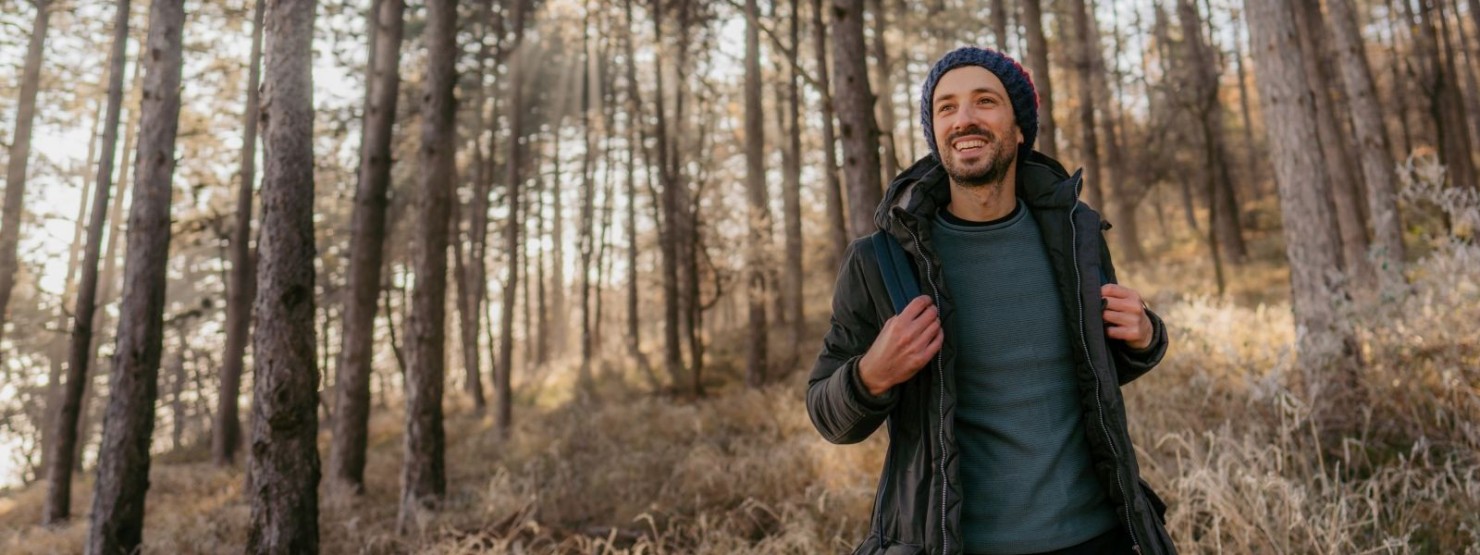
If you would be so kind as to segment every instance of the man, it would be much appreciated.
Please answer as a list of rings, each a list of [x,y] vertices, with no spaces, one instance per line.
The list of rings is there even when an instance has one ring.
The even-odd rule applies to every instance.
[[[877,225],[900,242],[914,264],[923,294],[895,315],[868,237],[851,243],[836,284],[831,327],[810,377],[806,404],[814,425],[831,443],[859,443],[887,421],[890,440],[868,536],[855,553],[886,554],[1175,553],[1162,521],[1165,507],[1140,478],[1119,388],[1155,367],[1168,347],[1165,327],[1133,290],[1116,284],[1098,213],[1078,201],[1080,173],[1070,177],[1059,163],[1031,149],[1037,132],[1037,97],[1030,78],[1017,62],[993,50],[965,47],[946,54],[932,69],[922,88],[921,120],[932,153],[895,178],[875,215]]]

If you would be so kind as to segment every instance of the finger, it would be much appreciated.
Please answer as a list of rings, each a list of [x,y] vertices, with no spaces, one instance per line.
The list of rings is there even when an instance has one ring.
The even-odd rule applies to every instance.
[[[932,357],[940,350],[943,344],[944,334],[942,333],[937,333],[934,338],[926,347],[925,352]]]
[[[899,316],[903,317],[907,321],[914,320],[926,309],[932,306],[931,298],[929,296],[921,295],[912,300],[901,312]]]
[[[1116,284],[1106,284],[1101,287],[1101,295],[1108,298],[1130,298],[1138,295],[1135,290]]]
[[[1140,338],[1136,328],[1127,326],[1113,326],[1106,329],[1106,336],[1116,340],[1129,341]]]
[[[1123,298],[1106,298],[1106,309],[1114,312],[1135,314],[1143,311],[1140,304],[1131,299]]]
[[[1138,324],[1140,319],[1139,315],[1130,313],[1111,311],[1105,311],[1102,315],[1103,320],[1107,323],[1119,326],[1134,326]]]
[[[932,321],[922,328],[916,337],[915,343],[923,347],[933,340],[942,333],[941,327],[938,321]]]

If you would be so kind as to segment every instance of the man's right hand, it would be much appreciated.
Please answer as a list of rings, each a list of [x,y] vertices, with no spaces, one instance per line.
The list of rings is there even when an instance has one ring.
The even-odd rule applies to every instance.
[[[899,314],[887,320],[876,339],[859,362],[859,376],[870,393],[876,396],[884,394],[893,386],[908,380],[928,364],[941,348],[944,336],[937,310],[930,297],[922,295],[916,298]]]

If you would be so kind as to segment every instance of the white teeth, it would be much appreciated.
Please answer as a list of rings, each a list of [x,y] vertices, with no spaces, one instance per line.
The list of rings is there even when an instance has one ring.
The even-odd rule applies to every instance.
[[[974,139],[969,140],[965,140],[957,142],[953,146],[958,150],[964,150],[970,148],[980,147],[985,146],[985,141]]]

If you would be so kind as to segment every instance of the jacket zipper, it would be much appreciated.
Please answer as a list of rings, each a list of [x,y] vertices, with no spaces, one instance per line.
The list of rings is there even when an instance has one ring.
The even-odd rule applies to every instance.
[[[1076,202],[1069,212],[1071,231],[1071,257],[1075,275],[1076,287],[1075,296],[1079,314],[1079,333],[1087,364],[1091,367],[1092,373],[1096,373],[1085,333],[1085,324],[1086,320],[1081,291],[1082,287],[1082,277],[1079,269],[1077,247],[1077,226],[1074,219],[1074,214],[1079,205],[1077,199],[1082,181],[1076,183],[1074,187]],[[1134,499],[1128,494],[1120,475],[1120,470],[1117,465],[1114,469],[1116,482],[1126,503],[1126,522],[1135,552],[1141,552],[1140,545],[1130,517],[1134,506]],[[1095,405],[1102,429],[1113,454],[1117,460],[1121,457],[1106,422],[1101,395],[1101,381],[1097,375],[1094,380],[1096,385]]]
[[[940,473],[942,481],[941,502],[941,517],[942,553],[949,553],[949,537],[947,533],[946,498],[949,487],[949,478],[946,472],[945,464],[946,458],[945,454],[946,444],[944,433],[945,426],[944,399],[943,345],[941,350],[937,352],[936,365],[939,388],[938,403],[937,410],[940,416],[938,431],[938,440],[940,451]],[[932,290],[932,299],[938,311],[940,306],[939,289],[933,278],[933,268],[928,256],[924,255],[923,247],[917,234],[907,226],[903,226],[910,234],[918,253],[925,264],[926,276]]]

